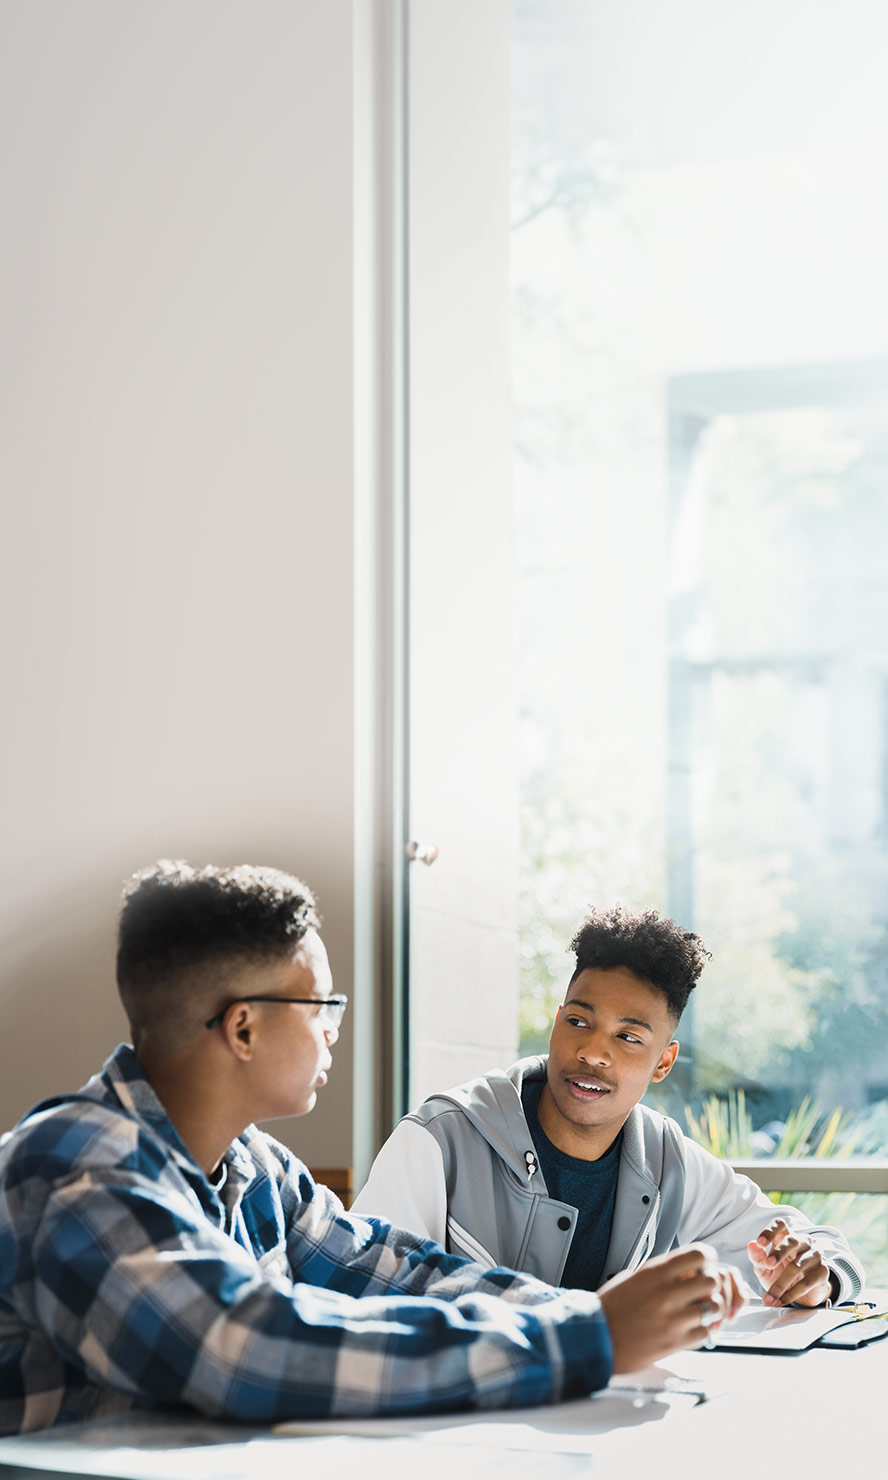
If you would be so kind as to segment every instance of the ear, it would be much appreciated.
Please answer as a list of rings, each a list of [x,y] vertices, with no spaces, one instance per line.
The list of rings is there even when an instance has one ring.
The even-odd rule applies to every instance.
[[[226,1013],[220,1026],[226,1045],[235,1057],[243,1061],[251,1060],[255,1051],[256,1029],[256,1016],[248,1002],[233,1003]]]
[[[659,1082],[666,1078],[670,1072],[678,1055],[680,1045],[677,1040],[673,1040],[665,1047],[650,1082]]]

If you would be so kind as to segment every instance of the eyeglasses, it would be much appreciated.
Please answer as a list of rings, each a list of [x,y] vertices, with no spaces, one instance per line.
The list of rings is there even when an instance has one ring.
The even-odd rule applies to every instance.
[[[254,995],[236,999],[235,1002],[255,1002],[287,1004],[315,1005],[319,1010],[317,1015],[324,1026],[324,1032],[338,1032],[348,1000],[346,995],[335,996],[327,998],[294,999],[267,995]],[[205,1023],[206,1029],[213,1029],[221,1023],[229,1007],[236,1004],[231,1002],[228,1006]]]

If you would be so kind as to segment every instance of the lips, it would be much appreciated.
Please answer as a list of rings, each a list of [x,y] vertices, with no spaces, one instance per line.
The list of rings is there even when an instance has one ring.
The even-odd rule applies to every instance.
[[[583,1076],[575,1075],[564,1078],[571,1096],[583,1102],[593,1102],[603,1097],[611,1092],[612,1086],[595,1076]]]

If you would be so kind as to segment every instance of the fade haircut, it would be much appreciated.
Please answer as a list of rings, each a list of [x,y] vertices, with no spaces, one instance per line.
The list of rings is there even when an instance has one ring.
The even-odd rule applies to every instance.
[[[654,910],[632,911],[619,904],[607,910],[590,909],[572,940],[569,949],[575,953],[577,959],[571,982],[584,970],[624,967],[646,981],[664,996],[673,1020],[677,1024],[710,954],[698,936],[681,928],[672,919],[660,918]]]
[[[182,861],[161,860],[131,877],[124,886],[118,938],[117,979],[119,994],[135,1037],[141,1027],[161,1025],[169,1018],[171,1029],[199,1013],[201,999],[225,986],[242,968],[289,958],[306,932],[321,925],[312,892],[302,881],[275,868],[244,865],[225,868],[210,866],[197,869]]]

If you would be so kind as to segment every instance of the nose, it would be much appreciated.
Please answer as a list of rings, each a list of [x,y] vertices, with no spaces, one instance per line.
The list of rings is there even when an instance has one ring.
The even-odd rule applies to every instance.
[[[325,1023],[323,1029],[324,1035],[328,1046],[332,1046],[338,1039],[339,1035],[339,1026],[328,1023]]]
[[[611,1060],[610,1049],[603,1033],[599,1031],[591,1030],[583,1036],[577,1047],[577,1056],[580,1061],[587,1064],[610,1064]]]

